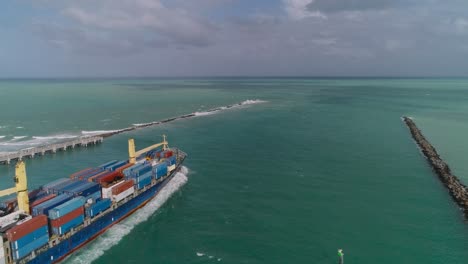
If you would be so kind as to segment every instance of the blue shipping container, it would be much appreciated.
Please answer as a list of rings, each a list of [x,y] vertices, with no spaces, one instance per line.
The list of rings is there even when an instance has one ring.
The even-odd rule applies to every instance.
[[[150,184],[151,183],[151,179],[153,178],[149,177],[148,178],[144,178],[146,179],[140,181],[137,185],[138,190],[139,189],[141,189],[145,186]]]
[[[140,164],[135,164],[135,165],[128,168],[123,171],[123,174],[127,177],[128,177],[134,174],[134,172],[140,170],[140,168],[141,168],[148,165],[148,164],[149,163],[145,162]]]
[[[48,243],[49,236],[48,235],[44,235],[44,236],[39,238],[32,242],[17,250],[13,250],[12,252],[13,258],[14,260],[18,260],[24,257],[33,251]]]
[[[86,197],[91,194],[95,193],[101,189],[100,185],[96,183],[92,182],[87,182],[87,183],[74,189],[70,190],[71,193],[75,194],[75,196],[81,196]]]
[[[105,168],[109,166],[118,162],[118,160],[112,160],[110,161],[100,165],[100,166],[97,167],[104,168]]]
[[[86,201],[85,197],[78,196],[49,210],[48,215],[51,220],[56,219],[65,215],[77,209],[78,208],[83,206]]]
[[[77,181],[73,180],[68,180],[70,181],[65,182],[51,188],[49,188],[49,193],[61,193],[61,191],[62,189],[67,187],[68,186],[72,186],[70,185],[76,184]]]
[[[111,171],[115,171],[114,170],[123,166],[128,163],[126,162],[128,161],[121,161],[119,162],[118,162],[110,166],[109,166],[105,168]]]
[[[137,183],[138,183],[145,180],[149,178],[150,180],[150,182],[153,177],[153,173],[151,171],[149,172],[148,172],[145,174],[138,177],[134,178],[134,182]]]
[[[153,169],[155,172],[156,178],[158,179],[162,177],[163,176],[167,175],[167,164],[165,163],[158,163]]]
[[[48,215],[48,211],[53,208],[73,198],[73,195],[69,194],[62,194],[45,202],[40,204],[33,208],[33,215],[35,216],[41,214],[43,214]]]
[[[111,204],[111,200],[109,199],[102,199],[100,200],[86,208],[86,215],[90,217],[93,217],[104,211],[109,208],[110,208]]]
[[[88,199],[93,199],[91,200],[95,201],[101,198],[101,190],[100,190],[97,192],[93,193],[89,195],[85,198],[87,202]]]
[[[66,192],[72,189],[77,187],[78,186],[83,184],[85,182],[77,180],[79,181],[74,181],[73,183],[60,188],[60,189],[57,190],[61,193]]]
[[[49,188],[53,187],[65,182],[66,181],[70,181],[70,179],[66,178],[60,178],[42,186],[42,188],[47,191],[48,191]]]
[[[58,235],[62,235],[68,232],[73,228],[83,223],[84,219],[84,215],[81,215],[73,219],[59,227],[53,227],[52,230],[54,234]]]
[[[48,230],[48,226],[46,225],[44,226],[39,228],[15,241],[11,241],[11,248],[15,250],[22,248],[27,245],[40,238],[44,236],[45,235],[49,236]]]

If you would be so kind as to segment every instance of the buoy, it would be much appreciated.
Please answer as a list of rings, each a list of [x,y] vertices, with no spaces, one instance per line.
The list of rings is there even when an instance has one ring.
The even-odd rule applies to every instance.
[[[339,263],[340,264],[344,264],[344,254],[342,249],[338,249]]]

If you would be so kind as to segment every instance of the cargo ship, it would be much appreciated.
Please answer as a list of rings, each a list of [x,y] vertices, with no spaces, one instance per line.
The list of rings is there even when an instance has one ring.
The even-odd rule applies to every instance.
[[[129,139],[129,160],[112,160],[94,168],[88,168],[75,173],[66,178],[57,179],[34,190],[28,191],[25,165],[23,161],[19,161],[15,167],[15,187],[0,191],[0,196],[12,195],[16,193],[16,197],[0,202],[0,232],[3,242],[0,246],[0,264],[27,263],[56,263],[61,261],[72,253],[93,240],[115,224],[121,221],[153,199],[181,168],[183,162],[187,155],[182,151],[176,148],[169,148],[165,135],[162,142],[136,152],[134,139]]]

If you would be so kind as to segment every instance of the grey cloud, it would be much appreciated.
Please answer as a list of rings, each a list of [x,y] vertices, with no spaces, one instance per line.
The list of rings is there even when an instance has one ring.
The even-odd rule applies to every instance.
[[[406,3],[402,0],[314,0],[307,5],[307,10],[312,12],[319,11],[325,13],[331,13],[345,11],[358,11],[373,10],[384,9],[392,7],[397,7],[404,3],[409,5],[412,1],[406,1]]]
[[[207,20],[192,14],[183,9],[177,8],[169,8],[163,5],[161,1],[157,0],[103,0],[99,8],[68,7],[62,13],[64,16],[73,20],[84,26],[94,28],[106,32],[116,32],[126,35],[127,32],[139,32],[143,35],[151,34],[164,41],[179,46],[189,46],[202,47],[212,45],[217,28]]]

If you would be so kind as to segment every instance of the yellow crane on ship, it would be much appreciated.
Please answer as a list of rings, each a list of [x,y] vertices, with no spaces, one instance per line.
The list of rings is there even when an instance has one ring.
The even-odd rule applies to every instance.
[[[135,144],[134,139],[129,139],[128,142],[129,159],[129,163],[134,164],[136,163],[136,158],[141,155],[148,152],[161,146],[162,146],[165,151],[168,147],[168,143],[166,139],[166,135],[163,135],[163,141],[160,143],[150,146],[138,151],[135,150]]]
[[[19,210],[21,210],[28,214],[30,213],[29,206],[29,200],[27,184],[27,178],[25,164],[23,160],[19,160],[15,166],[15,175],[14,179],[15,183],[15,187],[3,190],[0,191],[0,197],[1,197],[15,193],[17,193],[17,198]]]

